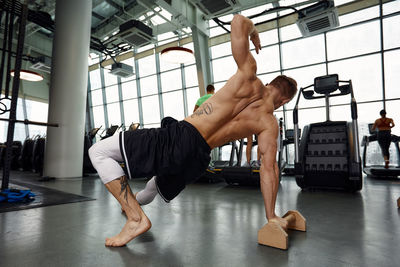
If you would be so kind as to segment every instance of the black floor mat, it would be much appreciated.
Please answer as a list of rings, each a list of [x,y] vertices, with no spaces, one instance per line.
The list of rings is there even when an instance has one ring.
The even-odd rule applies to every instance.
[[[58,190],[52,189],[45,187],[13,181],[13,183],[9,185],[9,188],[24,189],[30,189],[35,195],[35,199],[31,201],[27,202],[10,203],[6,202],[0,202],[0,213],[41,207],[47,206],[64,204],[85,201],[93,200],[95,199],[82,196],[64,192]]]

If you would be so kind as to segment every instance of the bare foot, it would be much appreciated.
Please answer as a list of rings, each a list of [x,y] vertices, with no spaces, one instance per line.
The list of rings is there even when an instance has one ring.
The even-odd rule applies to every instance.
[[[110,238],[106,238],[105,246],[118,247],[123,246],[125,245],[133,239],[149,230],[151,227],[151,223],[149,219],[143,213],[141,220],[139,221],[128,220],[122,230],[119,234],[115,236]]]

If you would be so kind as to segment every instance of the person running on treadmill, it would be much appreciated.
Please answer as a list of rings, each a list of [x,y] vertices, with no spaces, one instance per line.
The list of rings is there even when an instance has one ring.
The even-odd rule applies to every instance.
[[[293,98],[297,91],[297,84],[295,80],[283,75],[277,77],[267,86],[256,76],[257,68],[256,62],[249,48],[249,36],[258,55],[261,46],[258,33],[251,20],[241,15],[235,15],[231,23],[231,41],[232,53],[238,69],[222,88],[205,102],[191,115],[179,122],[170,118],[162,121],[163,128],[151,129],[143,129],[123,132],[95,144],[89,151],[92,162],[107,189],[119,202],[127,217],[126,223],[119,234],[106,240],[105,246],[123,246],[151,228],[151,223],[130,189],[128,178],[155,176],[146,186],[145,192],[157,192],[167,202],[171,201],[185,188],[186,184],[193,182],[204,173],[209,164],[211,149],[221,146],[227,142],[239,139],[257,133],[261,157],[260,182],[267,220],[279,223],[283,228],[287,228],[287,221],[276,215],[275,206],[279,183],[278,168],[276,161],[278,126],[273,112]],[[117,162],[124,160],[125,171]]]
[[[385,168],[389,168],[390,156],[389,150],[391,142],[391,130],[395,125],[393,119],[389,118],[386,117],[386,113],[385,109],[380,111],[381,118],[377,119],[374,123],[372,127],[372,131],[376,131],[376,127],[378,129],[377,138],[384,158],[385,164]]]
[[[210,84],[209,84],[206,89],[207,93],[208,94],[204,95],[198,99],[195,105],[193,112],[194,112],[209,98],[214,94],[215,90],[214,86]]]

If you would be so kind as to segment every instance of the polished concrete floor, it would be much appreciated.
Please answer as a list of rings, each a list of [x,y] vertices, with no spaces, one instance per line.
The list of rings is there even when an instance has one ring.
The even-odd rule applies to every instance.
[[[144,209],[153,225],[150,231],[121,248],[108,248],[104,246],[104,239],[119,232],[125,221],[118,204],[106,190],[97,177],[46,182],[36,182],[37,177],[27,174],[25,179],[40,185],[90,197],[97,200],[12,212],[0,213],[0,266],[113,266],[288,266],[400,266],[400,212],[395,201],[400,195],[400,180],[374,180],[367,177],[363,190],[356,194],[328,191],[301,192],[292,177],[284,177],[280,187],[276,210],[280,215],[291,209],[298,209],[307,219],[308,229],[306,233],[289,232],[289,249],[285,251],[257,244],[257,231],[266,222],[261,194],[258,188],[231,187],[223,183],[213,184],[192,184],[168,205],[159,197]],[[144,188],[145,180],[136,180],[131,183],[134,191]]]

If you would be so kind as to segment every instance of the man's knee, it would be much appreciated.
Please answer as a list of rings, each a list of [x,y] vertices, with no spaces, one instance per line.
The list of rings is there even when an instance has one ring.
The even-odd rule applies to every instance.
[[[98,159],[101,155],[101,149],[99,147],[99,143],[95,143],[90,147],[88,151],[89,157],[92,162],[93,165],[95,165]]]

